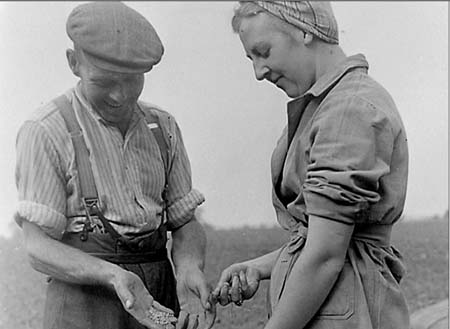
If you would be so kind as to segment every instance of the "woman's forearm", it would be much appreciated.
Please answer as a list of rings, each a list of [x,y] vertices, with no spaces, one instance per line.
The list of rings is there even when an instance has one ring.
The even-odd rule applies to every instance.
[[[341,260],[335,260],[331,259],[324,262],[318,262],[312,257],[302,254],[299,258],[294,266],[285,286],[282,296],[272,317],[264,329],[298,329],[303,328],[311,319],[318,310],[330,292],[342,268],[342,264]]]
[[[303,249],[292,269],[283,291],[282,295],[272,317],[268,323],[265,329],[298,329],[303,328],[317,312],[330,292],[344,265],[346,255],[354,227],[339,222],[314,216],[310,216],[307,240]]]
[[[255,268],[259,271],[262,280],[266,279],[270,279],[271,273],[274,265],[280,252],[281,248],[274,251],[254,259],[246,261],[245,263],[254,268]]]
[[[66,245],[50,237],[37,226],[37,225],[24,220],[22,226],[25,238],[25,246],[29,256],[31,265],[35,270],[61,280],[68,282],[82,284],[98,284],[111,286],[116,276],[122,269],[118,266],[87,254],[77,249]]]

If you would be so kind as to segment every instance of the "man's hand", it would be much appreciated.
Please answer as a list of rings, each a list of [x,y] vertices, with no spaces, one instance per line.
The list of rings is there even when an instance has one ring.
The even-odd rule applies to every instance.
[[[238,263],[230,266],[223,271],[216,287],[212,293],[212,300],[214,303],[218,302],[223,306],[233,302],[238,306],[242,305],[243,300],[252,298],[258,289],[261,278],[260,272],[255,268],[243,263]]]
[[[203,272],[198,268],[192,265],[189,269],[183,268],[177,275],[177,293],[181,308],[176,329],[183,329],[187,328],[192,329],[210,329],[214,323],[216,315],[215,305],[209,301],[210,290],[207,285]]]
[[[126,311],[130,313],[135,319],[148,328],[155,329],[175,329],[174,323],[178,320],[173,315],[173,311],[163,306],[154,300],[139,277],[132,272],[124,270],[118,273],[113,281],[113,286]]]

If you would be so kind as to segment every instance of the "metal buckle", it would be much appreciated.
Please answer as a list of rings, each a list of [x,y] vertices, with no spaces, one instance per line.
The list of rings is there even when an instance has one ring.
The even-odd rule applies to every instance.
[[[85,209],[85,210],[89,210],[95,207],[97,208],[97,212],[98,210],[98,198],[94,197],[96,198],[83,198],[83,205]]]
[[[98,211],[98,198],[83,198],[83,206],[85,210],[86,216],[86,218],[80,238],[83,241],[87,241],[89,232],[94,232],[94,227],[90,224],[92,224],[91,215],[91,210],[94,210],[96,214]]]

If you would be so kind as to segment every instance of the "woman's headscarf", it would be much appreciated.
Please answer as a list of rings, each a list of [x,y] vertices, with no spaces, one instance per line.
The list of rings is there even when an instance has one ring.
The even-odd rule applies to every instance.
[[[256,4],[277,17],[293,25],[306,32],[308,32],[328,43],[339,44],[338,27],[331,6],[330,2],[316,1],[252,1]]]

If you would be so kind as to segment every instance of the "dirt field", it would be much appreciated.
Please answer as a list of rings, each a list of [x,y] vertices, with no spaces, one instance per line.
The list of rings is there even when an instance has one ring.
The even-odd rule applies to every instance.
[[[421,220],[419,221],[405,221],[398,224],[393,234],[393,243],[404,255],[408,271],[402,285],[412,311],[437,302],[448,297],[449,264],[448,218]],[[14,239],[0,238],[0,307],[2,315],[0,319],[0,328],[9,329],[41,328],[42,313],[45,290],[45,277],[31,269],[20,245],[20,235],[15,235]],[[215,230],[207,228],[209,246],[207,257],[206,275],[211,284],[215,283],[222,269],[234,262],[263,254],[281,246],[286,237],[284,232],[277,228],[245,228],[237,230]],[[267,319],[265,299],[267,286],[265,281],[252,301],[246,301],[242,307],[232,306],[225,307],[218,306],[218,316],[214,329],[237,329],[262,328]]]

